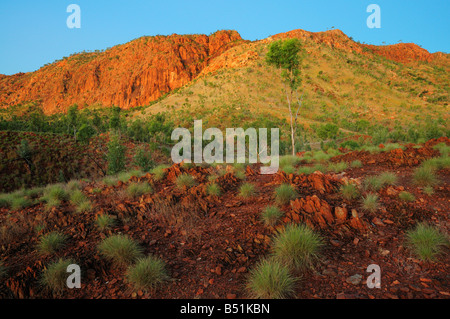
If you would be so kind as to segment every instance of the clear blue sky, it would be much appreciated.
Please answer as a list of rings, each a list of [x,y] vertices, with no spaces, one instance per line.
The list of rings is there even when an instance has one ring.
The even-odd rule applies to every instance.
[[[374,44],[393,44],[399,41],[416,43],[431,52],[441,51],[450,53],[450,0],[444,0],[279,0],[275,1],[259,0],[170,0],[160,1],[146,0],[47,0],[0,0],[0,74],[34,71],[45,64],[76,52],[102,49],[126,42],[144,35],[170,34],[174,33],[183,34],[200,33],[209,34],[222,29],[233,29],[238,31],[244,39],[252,40],[265,38],[271,35],[295,29],[303,29],[309,31],[324,31],[333,27],[340,29],[349,36],[359,41]],[[70,13],[66,13],[67,6],[73,3],[81,6],[81,29],[68,29],[65,22]],[[371,14],[366,12],[367,6],[373,3],[381,6],[381,29],[369,29],[366,24],[367,17]]]

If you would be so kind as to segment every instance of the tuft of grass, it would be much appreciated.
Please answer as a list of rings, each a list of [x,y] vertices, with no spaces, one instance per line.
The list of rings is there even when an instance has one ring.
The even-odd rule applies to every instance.
[[[241,180],[245,180],[246,179],[246,175],[244,170],[243,170],[237,169],[239,170],[235,170],[233,173],[235,177]]]
[[[292,185],[288,184],[282,184],[275,189],[275,199],[276,203],[280,205],[284,205],[287,204],[297,196],[297,193]]]
[[[278,261],[271,259],[265,259],[258,263],[253,270],[251,270],[247,284],[247,289],[251,297],[259,299],[284,299],[293,295],[295,286],[297,279],[290,274],[289,268]]]
[[[359,160],[355,160],[351,162],[350,167],[354,168],[358,168],[362,167],[362,162]]]
[[[399,193],[399,198],[403,201],[411,202],[415,201],[415,196],[412,194],[408,192],[404,191],[403,191]]]
[[[70,265],[76,263],[71,259],[59,259],[58,261],[50,263],[43,272],[40,281],[43,286],[47,289],[55,293],[59,293],[63,291],[66,287],[67,276],[68,278],[67,267]]]
[[[113,186],[117,184],[119,180],[117,177],[118,176],[106,176],[106,177],[102,179],[102,182],[108,186]]]
[[[339,173],[346,170],[348,168],[348,164],[345,162],[339,162],[337,163],[330,163],[327,168],[328,170],[329,171],[337,173]]]
[[[293,166],[289,165],[284,165],[286,166],[281,167],[281,170],[287,174],[287,175],[295,173],[295,168]]]
[[[168,165],[162,164],[161,164],[152,169],[151,172],[151,173],[155,175],[153,177],[155,181],[158,181],[163,179],[166,175],[165,169],[169,167]]]
[[[79,190],[81,189],[81,185],[79,181],[75,180],[71,180],[66,184],[66,188],[68,191],[72,191]]]
[[[110,215],[106,214],[102,214],[102,215],[97,216],[96,223],[98,227],[101,231],[103,231],[110,228],[111,227],[115,224],[115,219],[113,219]]]
[[[387,152],[391,151],[395,149],[403,149],[404,151],[405,147],[397,143],[389,143],[384,145],[385,147],[381,150]]]
[[[86,196],[79,190],[75,190],[70,196],[70,200],[76,207],[76,212],[80,213],[83,212],[88,212],[92,210],[92,205],[87,196]]]
[[[249,198],[255,195],[256,191],[254,184],[249,183],[245,183],[241,185],[239,189],[239,196],[243,198]]]
[[[307,226],[302,224],[296,225],[290,224],[285,227],[284,231],[278,234],[273,241],[273,255],[275,259],[292,269],[298,270],[312,267],[315,260],[317,260],[319,256],[320,250],[324,243],[322,237]]]
[[[120,235],[113,235],[106,238],[99,244],[98,249],[101,254],[106,258],[110,260],[117,265],[127,265],[133,262],[139,258],[142,254],[142,248],[134,240],[127,236],[119,234]]]
[[[413,175],[413,181],[416,185],[423,186],[432,186],[437,184],[438,183],[438,179],[435,173],[435,169],[432,166],[424,165],[415,169]]]
[[[432,186],[427,186],[423,188],[423,193],[429,196],[433,195],[434,194],[434,190]]]
[[[366,190],[373,191],[375,192],[380,190],[383,186],[382,181],[377,177],[379,176],[367,176],[363,181],[363,188]]]
[[[398,181],[398,177],[395,173],[391,172],[384,172],[378,176],[379,182],[382,186],[382,187],[388,185],[396,185]]]
[[[13,197],[11,202],[10,204],[10,208],[13,210],[18,210],[23,209],[32,205],[33,205],[33,201],[25,197]]]
[[[215,183],[214,183],[207,185],[207,194],[213,196],[220,196],[221,194],[221,190],[219,185]]]
[[[433,146],[433,149],[438,150],[440,152],[441,156],[446,157],[450,154],[450,146],[445,143],[440,143]]]
[[[68,199],[69,198],[68,194],[63,186],[59,184],[54,184],[56,185],[50,185],[46,187],[41,198],[41,200],[46,202],[46,209],[48,210],[54,207],[60,206],[62,201],[64,201]]]
[[[269,226],[275,226],[281,216],[283,216],[283,213],[278,207],[274,206],[267,206],[261,213],[261,218],[264,223]]]
[[[197,184],[196,183],[195,179],[190,175],[188,174],[182,174],[177,177],[175,182],[177,186],[177,187],[181,189],[185,187],[188,188],[192,187]]]
[[[293,167],[297,165],[301,160],[301,158],[297,156],[291,155],[284,155],[286,156],[281,156],[279,159],[279,167],[284,168],[285,166],[289,166]]]
[[[420,223],[416,225],[415,229],[408,231],[406,235],[406,240],[407,244],[415,255],[422,260],[427,262],[431,262],[436,260],[438,256],[443,252],[444,247],[448,246],[449,244],[448,236],[447,236],[438,229],[432,226],[425,223]]]
[[[358,188],[355,185],[351,184],[345,184],[347,185],[343,185],[340,189],[340,191],[343,197],[344,198],[350,201],[351,200],[358,198],[360,195]]]
[[[134,182],[130,184],[129,184],[126,191],[127,191],[128,196],[132,198],[136,198],[146,194],[149,194],[153,192],[153,190],[151,186],[148,182]]]
[[[126,275],[128,281],[133,284],[134,288],[137,290],[142,290],[153,289],[157,285],[162,283],[169,278],[166,269],[165,263],[160,259],[151,255],[144,258],[139,258],[136,263],[128,268]]]
[[[304,174],[308,175],[313,173],[314,172],[314,168],[310,166],[302,166],[298,169],[297,174]]]
[[[379,207],[379,197],[378,195],[373,193],[370,193],[368,194],[362,198],[362,208],[367,211],[372,213],[376,211]]]
[[[41,237],[38,244],[38,251],[43,255],[47,255],[55,252],[60,249],[64,246],[67,239],[67,236],[61,233],[57,232],[51,232]]]

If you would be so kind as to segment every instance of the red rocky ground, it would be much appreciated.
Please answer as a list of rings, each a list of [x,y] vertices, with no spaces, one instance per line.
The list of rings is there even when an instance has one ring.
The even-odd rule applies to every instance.
[[[231,171],[217,180],[223,191],[220,197],[206,196],[207,178],[216,168],[196,166],[190,169],[176,164],[167,169],[167,176],[161,181],[155,181],[152,173],[111,187],[97,182],[83,183],[83,191],[95,205],[92,212],[76,214],[69,202],[48,212],[40,204],[22,211],[10,211],[0,208],[0,224],[10,230],[8,239],[2,238],[0,258],[8,268],[10,277],[0,285],[0,296],[4,298],[48,298],[52,297],[73,298],[247,298],[245,284],[249,271],[258,260],[270,253],[271,237],[287,223],[306,223],[322,234],[326,242],[321,261],[314,270],[304,274],[296,289],[298,298],[450,298],[448,250],[436,263],[424,263],[415,258],[404,245],[405,231],[420,221],[427,221],[449,232],[449,169],[437,172],[441,181],[432,196],[426,195],[411,183],[412,170],[424,160],[439,155],[430,147],[441,141],[433,140],[419,149],[408,147],[403,151],[396,150],[386,153],[351,152],[332,159],[336,161],[360,159],[364,165],[360,168],[351,168],[340,174],[292,174],[260,175],[257,166],[246,167],[246,181],[256,184],[258,192],[254,198],[242,199],[237,196],[240,181]],[[166,263],[172,279],[152,292],[135,291],[125,280],[125,268],[115,268],[100,256],[96,247],[104,237],[118,233],[127,234],[139,242],[146,252],[160,256]],[[379,173],[387,170],[396,172],[401,179],[398,185],[382,189],[379,193],[381,206],[375,214],[362,211],[359,201],[345,201],[339,193],[339,186],[349,181],[359,185],[362,177]],[[38,279],[46,264],[60,257],[74,258],[83,269],[82,288],[69,291],[59,296],[52,296],[39,286]],[[300,196],[282,208],[285,214],[275,228],[265,226],[259,219],[263,208],[274,203],[274,188],[283,183],[292,183]],[[46,231],[57,230],[69,236],[68,246],[54,255],[42,258],[36,251],[36,244],[41,233],[33,232],[34,226],[46,222]],[[156,191],[131,201],[124,194],[125,185],[136,180],[149,182]],[[365,283],[369,274],[365,271],[370,264],[379,264],[382,273],[380,289],[369,289]],[[109,232],[99,232],[94,223],[97,215],[104,213],[114,215],[118,222]],[[184,172],[193,175],[198,183],[194,188],[179,190],[174,184],[174,178]],[[402,190],[407,190],[416,196],[416,201],[409,203],[399,201],[397,194]],[[93,192],[93,188],[100,188],[101,192]]]

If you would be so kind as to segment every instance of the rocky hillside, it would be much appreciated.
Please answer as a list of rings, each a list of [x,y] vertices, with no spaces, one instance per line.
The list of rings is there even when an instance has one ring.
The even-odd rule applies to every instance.
[[[401,44],[382,46],[366,45],[354,41],[339,30],[332,30],[324,32],[310,32],[302,30],[294,30],[289,32],[278,34],[263,40],[254,42],[244,41],[236,31],[219,31],[209,36],[203,35],[179,35],[143,37],[109,49],[103,52],[79,53],[45,66],[34,72],[17,74],[10,76],[0,75],[0,107],[6,107],[30,101],[38,101],[47,114],[63,112],[71,105],[75,103],[82,107],[96,104],[106,106],[116,105],[125,108],[146,105],[165,94],[190,83],[197,77],[226,68],[238,68],[248,65],[249,61],[258,60],[257,46],[266,45],[275,39],[290,38],[299,38],[307,42],[325,46],[346,55],[360,54],[369,58],[363,65],[367,65],[377,56],[381,56],[397,63],[430,62],[434,65],[448,69],[448,54],[438,53],[432,54],[414,44]],[[309,50],[308,55],[319,55],[318,64],[323,54]],[[314,50],[318,48],[309,46]]]

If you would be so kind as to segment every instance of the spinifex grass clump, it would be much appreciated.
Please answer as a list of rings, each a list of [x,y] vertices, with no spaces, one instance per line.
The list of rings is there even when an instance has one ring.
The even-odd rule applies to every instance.
[[[358,168],[362,167],[362,162],[359,160],[355,160],[351,162],[350,167],[354,168]]]
[[[215,183],[214,183],[207,185],[207,194],[209,195],[216,196],[220,196],[221,194],[221,190],[219,185]]]
[[[340,189],[340,191],[344,199],[351,200],[358,198],[360,196],[358,188],[355,185],[351,184],[345,184],[347,185],[343,185]]]
[[[437,184],[438,183],[438,179],[435,172],[435,168],[433,166],[427,165],[423,165],[417,168],[416,168],[413,174],[413,180],[416,185],[423,186],[432,186]]]
[[[166,269],[165,263],[160,259],[151,255],[145,258],[139,258],[136,263],[128,268],[126,275],[128,281],[133,284],[134,288],[137,290],[148,290],[154,289],[156,285],[160,284],[169,278]]]
[[[339,173],[346,170],[348,168],[348,164],[345,162],[340,162],[336,163],[330,163],[327,168],[328,168],[328,171],[335,172],[335,173]]]
[[[132,239],[125,235],[113,235],[106,238],[99,244],[98,248],[101,254],[108,259],[111,260],[114,264],[123,266],[132,263],[142,255],[142,248]]]
[[[379,207],[379,197],[378,195],[373,193],[370,193],[368,194],[362,198],[362,208],[367,211],[372,213],[376,211]]]
[[[254,269],[250,273],[247,284],[247,288],[251,297],[259,299],[285,299],[293,295],[295,286],[297,279],[291,275],[288,267],[281,262],[273,259],[266,259],[257,264]]]
[[[40,199],[46,202],[46,208],[49,209],[61,205],[61,202],[66,200],[69,198],[68,194],[62,184],[56,184],[55,185],[51,185],[46,187],[44,191],[44,195]]]
[[[239,189],[239,196],[243,198],[249,198],[255,195],[256,191],[255,185],[250,183],[245,183],[241,185]]]
[[[195,180],[191,175],[187,174],[182,174],[177,177],[175,182],[176,182],[177,187],[181,189],[185,187],[188,188],[192,187],[192,186],[196,185],[196,181]]]
[[[262,221],[267,225],[272,226],[276,224],[279,219],[283,214],[283,213],[278,207],[274,206],[268,206],[262,211],[261,216]]]
[[[428,262],[436,260],[437,256],[441,254],[444,250],[447,245],[448,248],[449,242],[448,237],[438,229],[434,227],[424,223],[417,224],[415,229],[408,231],[406,235],[406,240],[408,245],[415,255],[422,260]]]
[[[100,230],[103,231],[111,227],[115,224],[115,219],[113,219],[110,215],[104,214],[97,216],[96,223],[97,225]]]
[[[280,205],[284,205],[287,204],[297,196],[295,189],[292,185],[288,184],[283,184],[281,185],[275,189],[275,199],[276,203]]]
[[[38,249],[41,254],[50,254],[60,249],[64,246],[67,239],[67,236],[61,233],[56,232],[52,232],[42,236],[38,244]]]
[[[158,181],[164,178],[166,174],[165,169],[169,167],[168,165],[161,164],[152,169],[151,172],[151,173],[155,175],[153,176],[154,180]]]
[[[368,176],[370,177],[366,177],[363,181],[363,186],[365,190],[375,191],[373,192],[375,192],[380,190],[383,186],[382,181],[377,177],[379,176]]]
[[[59,293],[63,291],[67,286],[67,278],[69,274],[67,272],[67,267],[72,264],[75,264],[75,261],[68,259],[60,259],[56,262],[50,263],[43,272],[40,282],[47,289],[55,293]]]
[[[399,199],[400,199],[404,201],[411,202],[415,201],[415,196],[412,194],[408,192],[404,191],[403,191],[399,193]]]
[[[143,195],[152,193],[153,191],[152,187],[151,186],[148,182],[134,182],[127,186],[127,194],[132,198],[136,198]]]
[[[92,207],[92,205],[88,197],[85,195],[79,190],[74,190],[70,195],[70,200],[76,207],[76,212],[81,213],[79,212],[84,212],[91,211]]]
[[[290,268],[297,270],[308,268],[313,266],[314,262],[318,259],[321,247],[323,246],[323,240],[320,235],[305,225],[301,224],[298,225],[290,224],[286,226],[284,231],[280,233],[274,238],[273,245],[273,255],[275,259]]]
[[[398,176],[395,173],[391,172],[384,172],[378,176],[379,181],[382,186],[393,185],[397,184],[398,180]]]

